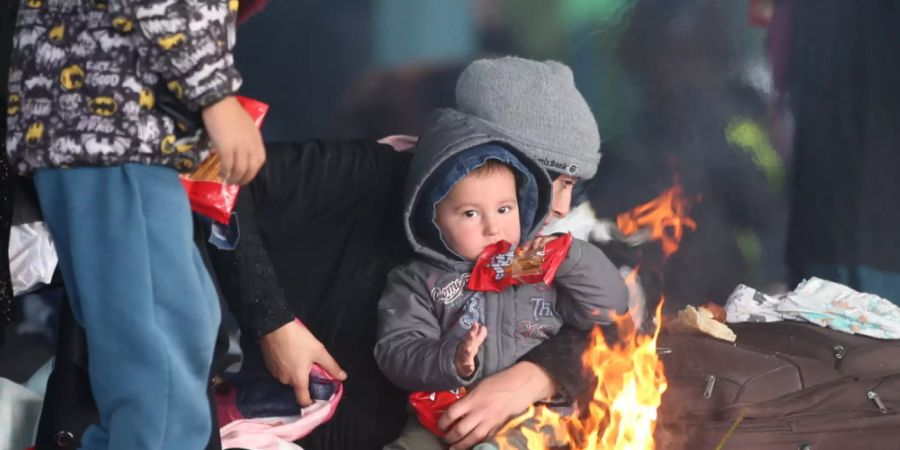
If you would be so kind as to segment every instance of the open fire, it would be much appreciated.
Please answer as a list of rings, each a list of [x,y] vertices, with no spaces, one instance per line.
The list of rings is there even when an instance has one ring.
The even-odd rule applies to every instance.
[[[563,415],[545,406],[533,406],[525,413],[508,423],[497,435],[501,448],[515,448],[514,439],[524,439],[528,449],[565,448],[576,450],[652,450],[656,448],[654,436],[658,408],[667,386],[663,365],[657,353],[656,344],[661,326],[662,300],[655,311],[655,330],[652,335],[638,333],[629,314],[616,318],[617,340],[609,344],[600,329],[595,327],[591,335],[591,344],[582,357],[583,366],[598,380],[589,403],[570,415]],[[687,214],[691,204],[676,181],[675,185],[655,199],[617,216],[617,226],[627,236],[649,227],[653,240],[659,240],[666,258],[675,253],[684,234],[684,227],[695,231],[697,225]],[[637,283],[637,267],[624,281],[633,284]],[[629,292],[636,292],[635,286],[629,286]],[[510,433],[514,428],[520,433]]]
[[[653,200],[617,216],[616,223],[620,231],[626,236],[631,235],[644,228],[648,228],[651,233],[651,239],[661,243],[665,258],[676,252],[684,233],[685,228],[696,230],[697,225],[687,214],[691,204],[690,199],[686,198],[680,184],[676,181],[672,187]]]

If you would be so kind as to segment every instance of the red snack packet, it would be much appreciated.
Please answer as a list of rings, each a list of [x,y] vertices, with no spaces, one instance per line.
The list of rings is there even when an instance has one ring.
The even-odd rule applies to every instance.
[[[509,242],[501,241],[488,246],[483,250],[477,259],[466,287],[470,290],[479,291],[500,292],[513,285],[542,283],[547,286],[551,284],[559,267],[565,259],[567,255],[572,242],[572,235],[568,233],[549,242],[541,249],[536,249],[526,253],[519,250],[514,250]]]
[[[445,433],[438,428],[437,424],[439,419],[446,409],[456,401],[466,395],[466,389],[464,387],[448,391],[432,392],[414,392],[409,395],[409,401],[415,412],[420,423],[438,437],[443,437]]]
[[[220,158],[218,153],[214,152],[202,162],[195,172],[181,175],[181,182],[187,192],[190,204],[193,211],[226,225],[228,224],[239,192],[239,186],[226,184],[220,176]],[[236,96],[237,100],[253,119],[256,126],[260,127],[268,109],[267,104],[246,97]]]

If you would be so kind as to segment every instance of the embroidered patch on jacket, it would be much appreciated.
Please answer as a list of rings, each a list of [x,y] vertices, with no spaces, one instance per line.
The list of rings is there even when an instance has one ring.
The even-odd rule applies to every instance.
[[[467,272],[442,287],[435,286],[430,292],[433,299],[445,305],[450,305],[461,296],[470,276]]]
[[[537,297],[530,300],[533,306],[533,320],[536,322],[543,318],[547,317],[552,318],[556,316],[556,315],[552,307],[552,303],[542,297]]]
[[[479,308],[479,303],[482,297],[481,292],[476,292],[467,300],[463,309],[463,313],[458,322],[463,329],[467,330],[471,329],[472,325],[477,322],[481,322],[481,314]]]
[[[554,329],[551,325],[529,320],[525,320],[519,322],[516,328],[516,333],[526,338],[537,339],[548,339]]]

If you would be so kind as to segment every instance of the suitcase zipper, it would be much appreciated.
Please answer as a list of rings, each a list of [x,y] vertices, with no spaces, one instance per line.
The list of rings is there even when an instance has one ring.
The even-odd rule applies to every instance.
[[[714,375],[706,375],[706,385],[703,393],[703,397],[707,399],[711,398],[714,387],[716,383],[717,379]]]
[[[874,402],[877,407],[878,407],[882,414],[888,414],[888,409],[883,402],[880,397],[878,393],[873,390],[867,391],[867,397]]]

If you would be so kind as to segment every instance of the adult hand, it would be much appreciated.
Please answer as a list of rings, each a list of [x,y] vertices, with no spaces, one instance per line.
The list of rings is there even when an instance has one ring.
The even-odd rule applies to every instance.
[[[526,253],[534,251],[535,252],[542,250],[548,243],[555,240],[559,238],[559,236],[553,235],[547,236],[539,236],[518,246],[517,250],[523,253]]]
[[[437,423],[440,428],[447,431],[444,440],[451,445],[451,450],[463,450],[468,449],[490,437],[510,419],[524,411],[535,402],[549,398],[553,395],[555,388],[552,378],[540,367],[530,362],[519,362],[511,367],[496,373],[484,379],[464,397],[450,406]]]
[[[234,96],[229,96],[203,109],[202,114],[204,125],[212,141],[214,151],[218,152],[221,160],[221,175],[227,183],[244,185],[250,182],[255,176],[264,162],[266,157],[261,135],[253,121]]]
[[[297,401],[302,406],[310,406],[313,402],[309,393],[309,382],[310,372],[313,364],[317,364],[333,377],[342,381],[346,379],[347,375],[319,341],[310,333],[308,329],[295,320],[263,336],[259,340],[266,366],[273,376],[282,383],[293,387]]]

